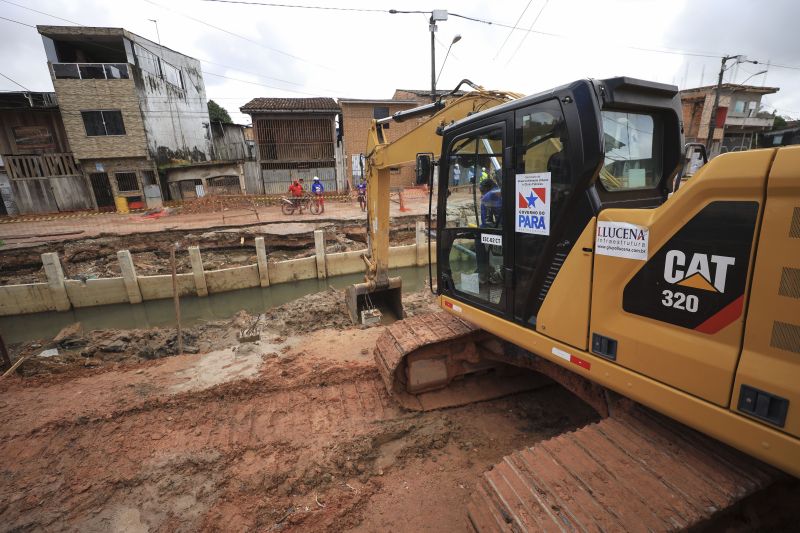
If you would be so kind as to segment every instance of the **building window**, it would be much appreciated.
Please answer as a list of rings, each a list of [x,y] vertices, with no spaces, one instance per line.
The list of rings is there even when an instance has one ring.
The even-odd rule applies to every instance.
[[[745,102],[740,100],[735,103],[735,105],[734,109],[735,113],[743,113],[745,108]]]
[[[142,171],[142,180],[144,186],[152,185],[156,185],[155,172],[151,170]]]
[[[126,134],[122,117],[120,110],[98,110],[96,111],[81,111],[87,137],[88,136],[101,136],[124,135]]]
[[[115,178],[117,182],[117,190],[120,192],[124,192],[139,191],[139,187],[136,174],[135,172],[119,172],[115,174]]]
[[[180,69],[168,63],[162,59],[161,64],[164,80],[173,85],[182,89],[184,88]]]
[[[373,110],[373,118],[376,119],[388,118],[390,116],[389,109],[388,107],[375,107]]]

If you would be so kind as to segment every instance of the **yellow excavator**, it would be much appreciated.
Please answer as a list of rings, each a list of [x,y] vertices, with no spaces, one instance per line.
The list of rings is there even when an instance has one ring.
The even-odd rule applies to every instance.
[[[415,149],[418,174],[437,191],[435,227],[436,292],[442,312],[399,320],[388,326],[377,341],[374,357],[389,391],[406,409],[428,410],[492,397],[556,381],[598,411],[601,421],[509,455],[484,474],[467,510],[471,525],[478,531],[680,530],[693,527],[787,475],[800,475],[800,146],[723,154],[711,160],[675,191],[684,158],[680,99],[674,86],[621,77],[603,80],[580,80],[536,95],[513,99],[453,121],[445,106],[400,140],[406,157]],[[398,281],[388,277],[389,181],[385,160],[367,158],[378,170],[368,173],[370,251],[366,282],[347,291],[352,318],[388,291],[398,317],[402,317]],[[392,152],[377,121],[371,133],[372,155]]]

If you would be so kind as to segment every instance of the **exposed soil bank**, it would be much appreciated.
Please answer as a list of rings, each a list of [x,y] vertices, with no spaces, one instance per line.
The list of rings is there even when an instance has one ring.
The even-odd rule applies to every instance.
[[[207,231],[179,230],[123,235],[107,235],[94,238],[66,240],[21,248],[0,250],[0,285],[45,282],[46,278],[41,263],[41,253],[58,252],[66,277],[80,280],[121,276],[116,253],[120,250],[130,250],[138,275],[170,274],[170,248],[176,243],[179,247],[176,257],[178,272],[191,272],[187,248],[191,246],[199,246],[206,271],[256,263],[254,237],[264,237],[269,260],[277,261],[314,255],[314,229],[323,229],[326,235],[326,251],[330,253],[366,249],[366,231],[364,225],[351,222],[310,223],[306,222],[287,222],[215,229]],[[392,245],[412,244],[415,238],[415,217],[406,217],[393,221],[390,237]]]

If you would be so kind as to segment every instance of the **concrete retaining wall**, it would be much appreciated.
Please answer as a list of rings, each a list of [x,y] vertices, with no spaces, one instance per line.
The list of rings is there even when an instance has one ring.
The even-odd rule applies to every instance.
[[[118,256],[123,277],[92,279],[85,282],[65,279],[58,257],[53,253],[43,254],[42,259],[48,278],[48,283],[0,286],[0,316],[6,316],[121,303],[138,303],[142,300],[172,298],[172,275],[138,276],[127,251],[119,251]],[[263,238],[256,238],[255,243],[258,260],[257,264],[211,271],[203,271],[199,248],[190,248],[193,272],[177,274],[180,296],[196,295],[204,297],[208,294],[288,282],[362,272],[365,266],[360,251],[326,254],[324,233],[318,229],[315,233],[315,256],[278,262],[268,262]],[[417,222],[416,244],[390,247],[389,264],[391,268],[427,265],[427,246],[424,223]]]

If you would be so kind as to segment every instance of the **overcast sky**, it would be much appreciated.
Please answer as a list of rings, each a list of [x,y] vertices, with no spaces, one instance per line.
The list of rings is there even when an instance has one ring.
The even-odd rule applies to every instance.
[[[529,94],[583,77],[599,78],[624,75],[676,84],[683,88],[715,83],[721,54],[745,54],[750,59],[798,68],[769,67],[768,73],[749,77],[767,68],[765,64],[740,64],[728,70],[725,81],[780,87],[781,91],[764,99],[765,109],[800,119],[800,41],[796,29],[800,14],[799,0],[705,0],[701,2],[674,0],[460,0],[402,1],[366,0],[288,0],[299,4],[364,9],[430,10],[434,8],[513,26],[519,18],[519,31],[453,17],[439,24],[437,36],[437,73],[451,39],[458,33],[463,39],[454,45],[437,87],[450,89],[463,77],[487,87]],[[33,25],[71,25],[48,14],[84,25],[122,27],[156,42],[156,27],[149,19],[157,19],[163,45],[202,60],[207,95],[229,111],[235,121],[250,123],[237,109],[253,97],[331,96],[335,97],[390,98],[395,88],[430,89],[430,51],[427,15],[284,8],[192,0],[0,0],[0,16]],[[41,40],[35,29],[0,19],[0,72],[32,91],[52,91]],[[21,90],[16,84],[0,76],[0,90]],[[533,24],[534,33],[525,32]]]

